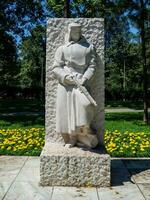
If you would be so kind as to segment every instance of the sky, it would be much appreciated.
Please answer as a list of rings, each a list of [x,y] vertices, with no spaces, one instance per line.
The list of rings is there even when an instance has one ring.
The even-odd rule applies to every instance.
[[[131,24],[130,27],[130,31],[131,33],[136,34],[138,33],[138,29],[137,28],[132,26]]]

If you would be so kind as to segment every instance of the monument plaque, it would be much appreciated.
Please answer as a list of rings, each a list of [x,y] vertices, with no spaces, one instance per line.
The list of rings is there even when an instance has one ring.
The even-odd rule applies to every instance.
[[[89,186],[110,186],[110,156],[107,154],[99,150],[98,146],[103,145],[104,121],[104,43],[104,32],[103,19],[95,18],[91,19],[83,18],[74,19],[71,18],[67,19],[49,19],[47,26],[47,34],[46,79],[46,140],[45,145],[40,157],[40,185]]]

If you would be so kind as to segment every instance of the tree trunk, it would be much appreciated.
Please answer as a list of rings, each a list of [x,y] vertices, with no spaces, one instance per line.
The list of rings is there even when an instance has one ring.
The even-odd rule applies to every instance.
[[[69,18],[70,14],[69,3],[70,5],[70,0],[65,0],[64,5],[64,18]]]
[[[143,119],[145,124],[148,124],[148,87],[147,72],[147,68],[146,51],[145,34],[145,24],[144,26],[145,18],[145,6],[143,0],[140,0],[141,4],[141,14],[140,18],[141,24],[141,31],[140,33],[142,46],[142,50],[143,66],[143,94],[144,110],[144,114]]]

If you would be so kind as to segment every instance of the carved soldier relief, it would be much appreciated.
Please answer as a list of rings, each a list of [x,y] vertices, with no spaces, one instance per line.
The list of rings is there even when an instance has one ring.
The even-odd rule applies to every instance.
[[[91,124],[97,104],[95,100],[88,89],[88,86],[95,73],[97,64],[96,63],[96,53],[93,45],[88,43],[86,39],[82,34],[81,24],[77,23],[69,23],[68,28],[65,39],[65,44],[61,46],[56,50],[55,55],[53,67],[53,72],[58,82],[56,102],[56,132],[62,136],[65,143],[65,147],[69,148],[75,146],[85,147],[89,148],[93,148],[97,146],[98,142],[97,137],[92,128]]]

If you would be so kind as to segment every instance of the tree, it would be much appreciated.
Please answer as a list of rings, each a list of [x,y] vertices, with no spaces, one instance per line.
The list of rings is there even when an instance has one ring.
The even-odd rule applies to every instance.
[[[129,14],[130,18],[135,26],[139,29],[141,41],[141,53],[142,57],[143,73],[143,93],[144,111],[143,119],[146,125],[147,123],[148,125],[148,72],[147,65],[146,40],[146,22],[148,19],[149,8],[148,5],[149,0],[133,0],[128,2],[129,6]]]
[[[13,86],[17,84],[17,77],[16,75],[18,72],[19,71],[17,63],[17,52],[16,45],[14,41],[12,36],[8,34],[9,27],[9,23],[7,20],[6,11],[5,13],[6,7],[6,5],[8,1],[0,1],[0,84],[1,90],[2,90],[7,87]]]
[[[104,5],[105,1],[103,0],[58,0],[47,0],[48,9],[52,16],[55,17],[63,17],[65,12],[65,17],[75,17],[73,18],[82,17],[99,17],[104,16]]]
[[[64,17],[67,18],[70,16],[70,6],[69,8],[70,4],[70,0],[65,0],[64,3]]]
[[[6,86],[12,86],[17,84],[17,79],[16,74],[18,73],[17,58],[16,47],[12,37],[8,35],[8,34],[1,30],[0,35],[0,87],[2,88]]]
[[[36,0],[38,1],[32,0],[33,1],[25,0],[5,0],[7,1],[1,0],[0,3],[0,86],[3,91],[5,87],[8,91],[10,87],[19,87],[19,77],[21,78],[20,83],[23,79],[22,75],[23,71],[20,72],[20,65],[18,61],[20,51],[19,47],[24,43],[20,43],[20,46],[18,46],[18,38],[25,40],[25,38],[29,36],[31,31],[37,26],[42,23],[43,25],[45,22],[45,12],[43,4],[44,0]],[[40,78],[41,82],[40,87],[44,84],[43,81],[44,68],[42,68],[43,72]],[[40,53],[43,58],[45,57],[45,46],[43,55],[43,49]],[[33,80],[37,83],[39,79]],[[30,65],[25,62],[25,66]],[[26,53],[31,47],[31,45],[28,50],[26,48]],[[32,61],[34,67],[37,63],[36,61],[34,65]],[[23,87],[24,80],[21,86]],[[13,89],[15,94],[15,88],[13,88]],[[44,67],[44,62],[43,65]],[[25,81],[25,76],[24,79]]]
[[[23,42],[21,46],[21,56],[20,60],[21,66],[20,73],[19,78],[20,76],[20,83],[22,88],[44,88],[44,84],[45,64],[45,51],[46,47],[45,34],[45,28],[41,26],[37,26],[36,28],[32,30],[31,35],[31,36],[23,40]]]
[[[12,74],[13,80],[14,81],[20,80],[20,85],[22,88],[31,87],[41,87],[43,83],[43,75],[41,76],[40,72],[44,70],[43,63],[46,61],[42,58],[46,55],[45,50],[45,39],[46,37],[43,28],[46,23],[45,16],[54,17],[105,17],[105,37],[106,85],[106,92],[110,93],[110,96],[115,99],[117,97],[124,99],[126,94],[130,99],[134,94],[138,97],[141,95],[136,95],[135,89],[137,92],[141,91],[141,85],[139,80],[142,80],[141,71],[146,65],[146,74],[150,73],[148,67],[150,59],[145,56],[146,62],[143,60],[144,54],[147,55],[150,50],[150,39],[149,35],[150,27],[149,21],[150,17],[148,12],[149,8],[147,5],[148,0],[112,0],[67,0],[47,0],[47,9],[45,0],[5,0],[7,1],[2,0],[0,3],[0,29],[2,36],[0,49],[3,49],[2,45],[6,46],[10,46],[8,54],[10,54],[11,59],[8,62],[14,63],[12,69],[5,57],[6,62],[5,69]],[[133,35],[130,30],[131,22],[132,20],[133,25],[137,27],[140,34],[141,32],[142,19],[144,19],[144,31],[145,29],[143,40],[141,35],[141,43],[135,40]],[[19,67],[17,57],[20,56],[20,74],[19,71]],[[146,42],[144,46],[140,45],[144,39]],[[9,38],[9,44],[4,45],[8,38]],[[143,12],[141,8],[142,2],[144,2]],[[3,75],[5,70],[1,71],[2,73],[1,78]],[[121,96],[122,91],[124,91],[124,96]],[[18,41],[18,35],[20,38],[20,44]],[[41,36],[44,43],[41,43]],[[6,78],[11,83],[12,80]],[[2,50],[0,50],[3,56],[4,57]],[[7,81],[3,81],[4,85]],[[145,51],[145,53],[139,54]],[[1,66],[5,66],[2,63]],[[143,65],[144,61],[146,64]]]
[[[129,24],[122,8],[120,1],[111,1],[107,0],[105,6],[105,59],[106,81],[106,98],[115,99],[124,99],[125,101],[125,95],[127,90],[126,83],[125,70],[129,69],[128,59],[129,57],[129,47],[130,39]]]
[[[40,24],[45,21],[45,12],[42,2],[43,4],[44,0],[6,0],[1,0],[1,4],[3,8],[2,13],[5,14],[5,17],[7,21],[8,27],[7,25],[7,30],[9,33],[18,34],[22,37],[23,36],[27,33],[24,32],[27,30],[32,30],[33,26],[39,25]]]

